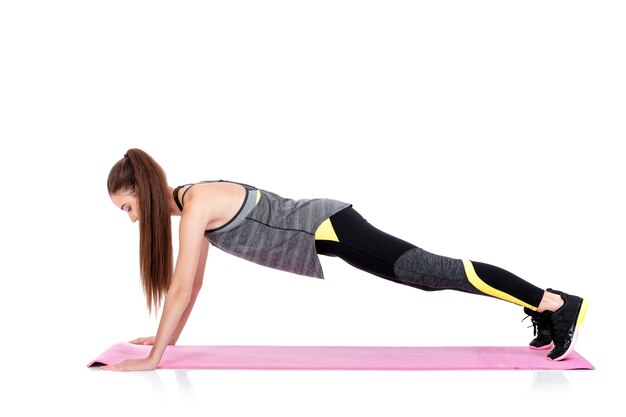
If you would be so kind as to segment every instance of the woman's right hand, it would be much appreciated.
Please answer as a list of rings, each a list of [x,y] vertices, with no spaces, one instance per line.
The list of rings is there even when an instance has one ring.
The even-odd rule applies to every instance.
[[[143,345],[153,345],[155,340],[155,336],[151,336],[149,337],[141,337],[133,340],[128,343]],[[167,344],[170,345],[174,345],[177,343],[175,342],[171,342]]]
[[[143,345],[152,345],[154,344],[155,336],[151,336],[149,337],[141,337],[133,340],[128,343]]]

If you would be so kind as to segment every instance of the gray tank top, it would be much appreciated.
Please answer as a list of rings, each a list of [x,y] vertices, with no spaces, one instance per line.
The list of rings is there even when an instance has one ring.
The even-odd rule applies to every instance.
[[[315,247],[315,231],[324,220],[343,209],[352,206],[352,204],[336,200],[323,198],[294,200],[282,197],[274,193],[245,184],[231,181],[219,180],[219,182],[227,182],[239,184],[246,188],[247,195],[238,212],[233,218],[221,227],[205,231],[205,236],[213,245],[230,254],[261,265],[301,275],[324,279],[323,271]],[[174,194],[177,204],[182,212],[182,207],[177,198],[178,191],[182,186],[176,189]]]

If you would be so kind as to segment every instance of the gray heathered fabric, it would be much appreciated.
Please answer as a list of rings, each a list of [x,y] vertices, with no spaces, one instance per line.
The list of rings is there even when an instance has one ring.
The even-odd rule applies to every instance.
[[[205,232],[205,236],[210,234],[219,232],[221,233],[226,232],[238,226],[246,217],[252,210],[256,204],[257,190],[251,187],[244,186],[247,190],[247,194],[246,199],[243,204],[240,210],[231,221],[217,229],[213,229]]]
[[[453,289],[471,293],[485,295],[472,285],[467,278],[462,261],[460,260],[434,254],[417,247],[409,250],[399,257],[394,264],[394,271],[397,278],[407,285],[429,291],[433,291],[447,289]]]
[[[261,265],[302,275],[323,279],[324,275],[315,247],[315,230],[327,218],[352,204],[336,200],[323,198],[294,200],[282,197],[272,192],[261,190],[259,202],[250,206],[250,201],[256,202],[256,188],[242,184],[250,191],[243,208],[233,221],[221,229],[204,233],[206,237],[214,246],[233,255]]]

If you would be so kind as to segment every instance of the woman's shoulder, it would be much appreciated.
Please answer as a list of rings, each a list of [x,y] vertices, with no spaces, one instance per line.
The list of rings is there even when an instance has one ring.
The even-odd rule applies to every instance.
[[[244,186],[240,184],[221,180],[217,181],[204,181],[191,184],[187,192],[188,197],[189,201],[193,200],[207,202],[204,198],[212,197],[217,199],[233,197],[237,198],[247,191]]]
[[[185,200],[183,216],[188,212],[194,212],[194,215],[199,215],[206,219],[207,225],[207,229],[212,229],[231,219],[239,211],[247,196],[247,189],[240,184],[223,181],[222,182],[198,183],[194,184],[188,191]]]

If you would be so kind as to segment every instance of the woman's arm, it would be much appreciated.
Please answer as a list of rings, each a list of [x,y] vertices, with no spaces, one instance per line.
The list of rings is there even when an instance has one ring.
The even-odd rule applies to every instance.
[[[208,255],[209,241],[205,239],[203,242],[199,261],[197,267],[190,301],[179,322],[173,337],[169,342],[169,344],[174,345],[178,340],[194,307],[197,297],[202,286],[207,257]],[[141,344],[154,345],[155,336],[149,337],[141,337],[128,342],[135,344]]]
[[[204,234],[205,227],[207,223],[208,213],[204,205],[194,205],[188,204],[186,208],[185,213],[180,222],[180,232],[179,251],[175,269],[170,286],[165,296],[165,300],[162,314],[152,350],[145,359],[127,360],[119,364],[100,367],[106,370],[151,370],[157,367],[170,340],[175,336],[177,327],[191,300],[196,272],[201,255],[203,242],[205,241]]]
[[[200,290],[202,286],[206,262],[208,254],[209,243],[208,239],[204,239],[199,260],[197,266],[193,286],[191,299],[179,322],[173,337],[170,341],[170,344],[175,344],[179,338],[191,313]]]

